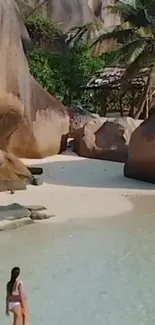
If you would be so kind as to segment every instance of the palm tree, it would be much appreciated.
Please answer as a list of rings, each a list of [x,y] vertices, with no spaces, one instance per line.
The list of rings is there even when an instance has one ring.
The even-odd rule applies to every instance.
[[[155,61],[155,0],[115,0],[114,4],[107,7],[108,12],[111,12],[113,16],[120,16],[120,23],[116,26],[111,25],[109,28],[104,28],[103,23],[99,25],[98,33],[100,34],[92,43],[91,47],[94,55],[101,55],[106,52],[112,51],[115,52],[114,61],[116,65],[122,65],[126,67],[126,69],[122,79],[122,93],[125,92],[129,85],[129,81],[138,73],[141,68],[148,67],[149,73],[147,84],[139,100],[134,117],[138,118],[143,110],[150,87],[151,82],[153,82],[155,71],[154,67]],[[87,34],[87,40],[90,40],[89,35],[91,34],[92,28],[96,28],[96,25],[89,24],[82,27],[78,27],[69,41],[76,42],[76,43],[86,39]]]
[[[138,73],[141,68],[148,67],[149,71],[149,74],[146,86],[142,94],[138,103],[136,112],[133,117],[138,118],[143,110],[150,87],[154,83],[155,65],[155,0],[118,0],[115,4],[109,7],[112,13],[119,14],[121,19],[121,25],[115,27],[108,31],[106,31],[95,40],[92,45],[93,50],[96,55],[100,55],[105,52],[110,50],[115,51],[115,63],[118,64],[125,65],[126,69],[122,79],[122,91],[125,91],[129,85],[129,81]]]
[[[103,22],[98,19],[97,19],[93,22],[91,22],[82,26],[78,26],[71,29],[66,33],[66,43],[67,43],[69,47],[73,47],[73,46],[78,44],[82,42],[85,42],[91,46],[91,44],[101,36],[104,31],[104,26]]]

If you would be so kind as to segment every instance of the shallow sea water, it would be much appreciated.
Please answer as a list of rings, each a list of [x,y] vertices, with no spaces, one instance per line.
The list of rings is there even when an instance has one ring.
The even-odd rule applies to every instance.
[[[0,233],[0,324],[11,324],[11,318],[7,319],[4,313],[5,285],[9,278],[10,269],[17,264],[22,268],[22,275],[28,300],[29,312],[29,325],[103,325],[155,325],[155,319],[155,215],[134,218],[130,215],[111,218],[88,220],[73,221],[63,224],[37,224],[9,232]]]

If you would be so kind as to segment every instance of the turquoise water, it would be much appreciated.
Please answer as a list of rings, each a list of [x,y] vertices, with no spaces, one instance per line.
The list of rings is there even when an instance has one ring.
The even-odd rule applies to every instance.
[[[9,269],[18,264],[22,270],[22,275],[28,300],[30,316],[28,325],[85,325],[143,325],[155,325],[155,227],[155,216],[143,217],[121,216],[114,219],[108,218],[103,220],[71,222],[67,224],[54,225],[39,224],[0,234],[0,316],[1,324],[8,324],[12,321],[4,316],[4,302],[5,284],[9,277]]]

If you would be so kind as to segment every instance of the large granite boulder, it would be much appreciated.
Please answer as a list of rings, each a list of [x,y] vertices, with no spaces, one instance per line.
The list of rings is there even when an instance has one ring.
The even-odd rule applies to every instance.
[[[113,26],[116,24],[120,23],[120,19],[113,14],[110,14],[108,9],[106,7],[114,3],[114,0],[56,0],[58,1],[52,0],[44,1],[43,6],[38,6],[37,12],[41,13],[45,16],[52,19],[52,21],[58,23],[60,27],[65,31],[78,26],[81,26],[90,22],[92,22],[97,18],[103,20],[107,26]],[[21,10],[28,13],[32,12],[32,9],[36,7],[39,3],[39,1],[33,0],[16,0]],[[40,0],[40,4],[42,1]]]
[[[1,0],[0,5],[0,26],[1,30],[0,41],[0,99],[0,111],[5,109],[4,100],[7,96],[6,93],[11,93],[21,101],[20,108],[20,123],[12,123],[12,127],[17,129],[13,131],[11,130],[5,132],[10,134],[9,141],[9,148],[5,145],[2,144],[6,151],[10,151],[18,156],[33,158],[38,158],[59,153],[66,148],[66,140],[69,130],[69,121],[68,110],[62,104],[62,103],[46,92],[34,79],[30,74],[27,60],[24,53],[30,44],[29,37],[17,7],[13,0]],[[11,106],[16,106],[14,98]],[[19,104],[17,108],[19,112]]]
[[[19,157],[34,158],[41,158],[46,156],[50,156],[61,152],[66,150],[67,145],[67,141],[69,130],[69,118],[62,104],[60,102],[58,110],[57,104],[58,106],[57,100],[44,91],[42,87],[31,77],[32,101],[34,104],[32,114],[33,123],[30,123],[26,115],[23,115],[18,127],[15,132],[11,135],[8,147],[8,151],[14,154]]]
[[[0,149],[5,150],[3,151],[7,150],[9,145],[10,139],[12,135],[17,129],[22,119],[22,105],[18,98],[14,96],[8,93],[0,97]]]
[[[74,151],[80,156],[99,159],[116,161],[119,162],[126,162],[128,155],[128,144],[132,133],[135,129],[142,121],[136,121],[129,117],[124,117],[122,118],[102,118],[91,121],[86,124],[80,131],[74,141]]]
[[[34,185],[34,178],[30,171],[18,158],[13,155],[9,153],[3,152],[5,151],[0,150],[0,191],[15,190],[19,190],[26,189],[26,185],[30,184]]]
[[[148,119],[145,120],[132,134],[128,149],[128,159],[124,167],[124,174],[126,177],[133,178],[144,181],[148,182],[155,183],[155,114],[151,114]]]

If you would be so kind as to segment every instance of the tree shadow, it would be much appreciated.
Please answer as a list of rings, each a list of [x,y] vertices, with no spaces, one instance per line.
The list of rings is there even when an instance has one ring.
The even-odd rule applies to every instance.
[[[155,190],[155,185],[131,179],[125,178],[123,172],[124,164],[115,162],[83,158],[79,157],[79,159],[73,154],[65,153],[65,156],[63,153],[63,161],[61,155],[56,158],[57,160],[50,161],[42,160],[35,161],[35,164],[32,165],[32,160],[31,162],[31,166],[39,166],[43,168],[43,174],[41,177],[43,182],[50,184],[67,186],[95,188],[134,189],[142,190],[146,189]],[[71,159],[69,160],[67,159],[70,154]]]

